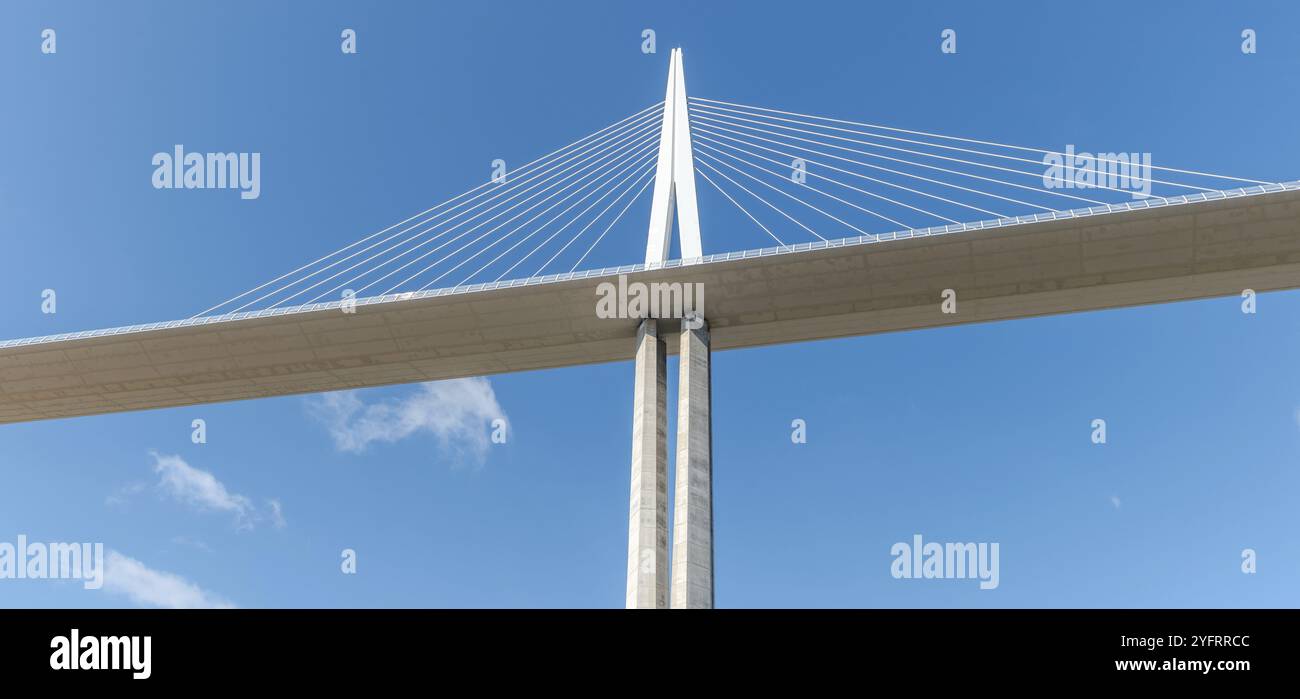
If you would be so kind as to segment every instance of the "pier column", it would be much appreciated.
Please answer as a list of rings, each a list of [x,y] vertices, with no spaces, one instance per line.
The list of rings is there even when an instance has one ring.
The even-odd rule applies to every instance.
[[[708,325],[702,318],[687,319],[682,324],[679,352],[680,367],[677,423],[671,608],[710,609],[714,604],[711,460],[711,400],[710,337]]]
[[[668,559],[666,407],[666,350],[664,340],[659,336],[657,319],[642,320],[637,336],[635,367],[627,580],[626,608],[668,608]]]

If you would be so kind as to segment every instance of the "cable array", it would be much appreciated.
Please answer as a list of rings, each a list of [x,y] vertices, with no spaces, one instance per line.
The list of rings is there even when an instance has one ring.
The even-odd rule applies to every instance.
[[[1150,163],[1149,153],[1083,155],[708,99],[688,97],[691,148],[696,174],[780,246],[905,231],[1093,207],[1111,208],[1125,202],[1192,193],[1220,193],[1224,187],[1278,184]],[[194,316],[264,310],[339,300],[348,294],[361,298],[576,271],[654,183],[664,112],[661,101],[517,168],[500,181],[489,181],[262,284]]]
[[[500,280],[516,272],[539,276],[551,272],[577,269],[652,182],[662,122],[663,103],[658,103],[587,135],[507,173],[503,180],[491,180],[196,314],[194,318],[338,300],[349,291],[357,298]],[[590,246],[578,242],[590,237]]]
[[[780,244],[892,232],[1096,206],[1110,207],[1134,199],[1162,198],[1180,194],[1217,192],[1228,186],[1275,185],[1269,182],[1152,164],[1149,154],[1091,154],[1049,150],[807,114],[692,96],[689,101],[692,148],[697,174]]]

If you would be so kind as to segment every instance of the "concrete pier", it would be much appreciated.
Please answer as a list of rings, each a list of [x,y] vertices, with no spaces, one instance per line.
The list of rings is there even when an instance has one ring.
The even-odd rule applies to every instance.
[[[658,320],[651,318],[642,322],[637,335],[634,388],[633,429],[626,608],[668,608],[668,554],[667,484],[666,346],[658,331]]]
[[[679,346],[680,365],[677,426],[671,605],[675,609],[710,609],[714,604],[711,448],[711,399],[710,336],[708,324],[701,318],[683,321]]]

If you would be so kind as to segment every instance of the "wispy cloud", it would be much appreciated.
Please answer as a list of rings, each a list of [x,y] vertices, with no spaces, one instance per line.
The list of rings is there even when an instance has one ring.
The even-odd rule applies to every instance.
[[[232,514],[237,530],[251,530],[258,523],[268,519],[277,529],[286,526],[281,501],[273,498],[266,500],[266,513],[260,512],[251,498],[231,491],[211,473],[191,465],[179,456],[149,452],[154,461],[152,469],[159,478],[155,488],[162,496],[182,503],[200,512],[218,512]],[[113,506],[125,506],[132,497],[143,491],[149,486],[145,483],[135,483],[119,489],[106,497],[106,504]]]
[[[235,608],[232,603],[175,574],[152,569],[139,561],[110,549],[106,557],[103,589],[111,593],[125,596],[137,605],[174,609],[207,608]]]
[[[160,477],[159,486],[164,493],[177,500],[192,506],[201,511],[218,511],[232,513],[239,528],[252,528],[253,505],[250,499],[242,495],[232,493],[211,473],[191,466],[179,456],[150,453],[155,461],[154,470]]]
[[[488,379],[475,377],[421,384],[413,393],[400,398],[367,404],[353,391],[334,392],[309,399],[309,411],[328,428],[337,450],[352,453],[363,453],[373,442],[392,443],[419,433],[433,434],[442,449],[459,459],[467,456],[482,464],[489,447],[489,425],[494,418],[506,418]]]
[[[148,487],[148,483],[138,482],[120,488],[116,491],[105,497],[105,503],[110,506],[117,507],[125,507],[133,496],[143,491]]]
[[[175,536],[171,538],[171,543],[184,547],[191,547],[207,553],[212,553],[213,549],[204,541],[185,536]]]
[[[270,512],[270,516],[273,526],[281,529],[288,525],[283,515],[282,503],[277,499],[272,498],[267,500],[267,504]]]
[[[1122,507],[1122,502],[1120,498],[1115,495],[1110,496],[1110,501],[1113,507],[1118,510]]]

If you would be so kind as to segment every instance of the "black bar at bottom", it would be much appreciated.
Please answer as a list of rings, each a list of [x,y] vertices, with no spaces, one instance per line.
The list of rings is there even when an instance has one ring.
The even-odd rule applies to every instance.
[[[910,685],[972,681],[987,688],[989,680],[1031,677],[1108,680],[1120,686],[1135,682],[1190,683],[1290,679],[1296,668],[1298,610],[908,610],[643,612],[613,611],[268,610],[0,610],[0,672],[5,681],[16,678],[52,688],[68,684],[186,685],[190,687],[278,680],[312,685],[356,681],[427,681],[432,672],[447,680],[471,678],[477,687],[505,685],[542,688],[562,677],[567,685],[620,676],[619,687],[653,677],[649,690],[663,690],[667,672],[701,672],[715,677],[837,679],[874,683],[897,677]]]

